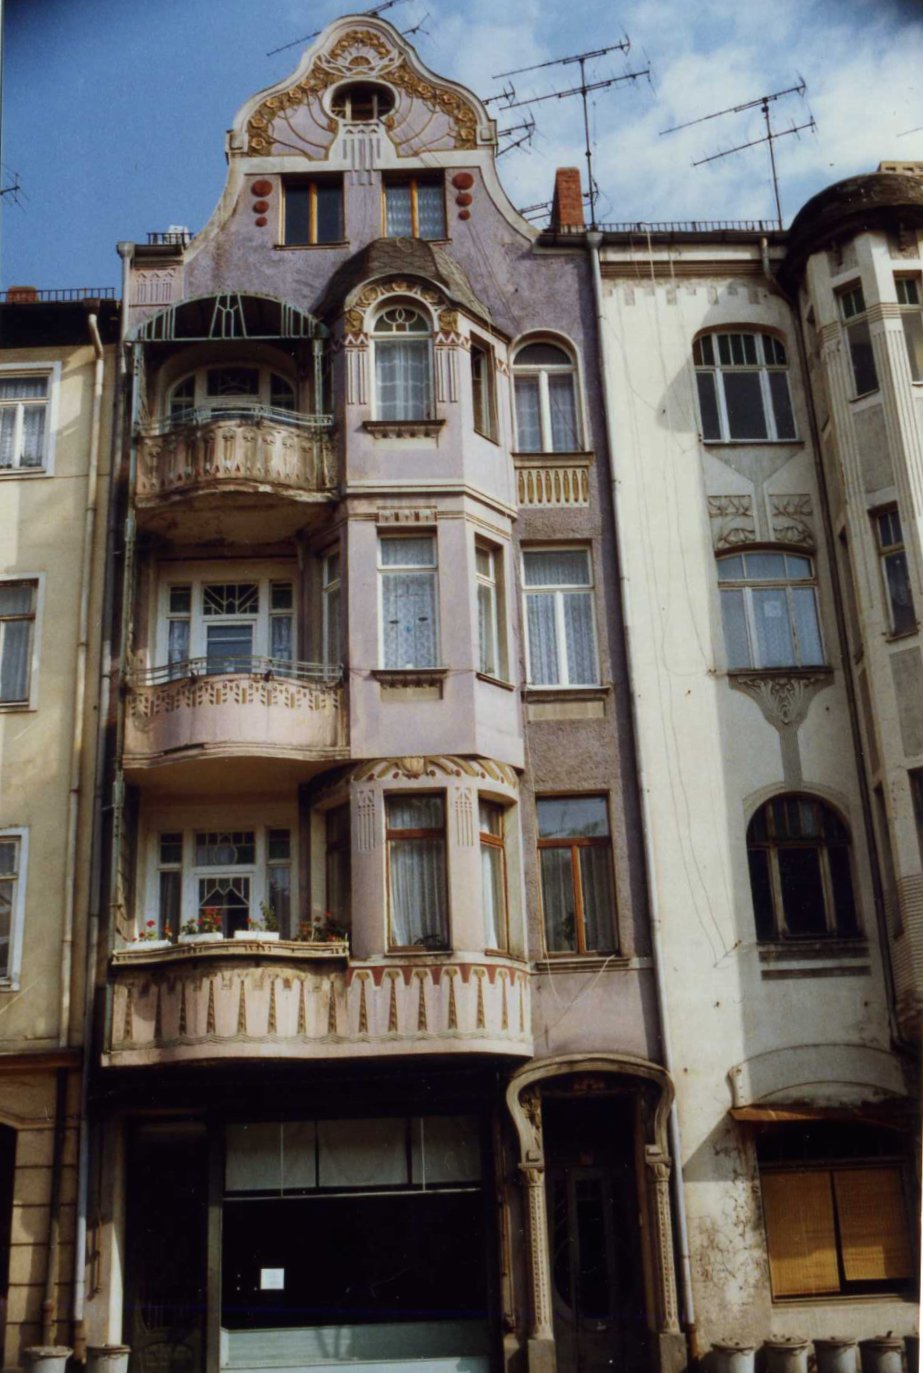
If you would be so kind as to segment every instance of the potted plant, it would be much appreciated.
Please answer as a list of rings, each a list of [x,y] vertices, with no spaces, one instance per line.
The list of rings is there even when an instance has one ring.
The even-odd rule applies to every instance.
[[[149,918],[139,930],[131,942],[132,947],[143,945],[145,952],[170,947],[172,943],[172,931],[169,925],[165,926],[162,936],[158,931],[158,926],[155,920]]]
[[[276,942],[279,938],[278,921],[272,906],[264,900],[260,904],[260,917],[251,916],[248,920],[246,929],[234,931],[234,939],[255,940],[262,942]]]
[[[335,922],[330,912],[324,912],[322,916],[318,919],[303,920],[299,925],[296,940],[299,942],[315,944],[341,944],[348,943],[349,934],[346,929]]]
[[[179,943],[210,943],[219,942],[224,939],[221,911],[216,907],[204,907],[197,917],[187,920],[180,928]]]

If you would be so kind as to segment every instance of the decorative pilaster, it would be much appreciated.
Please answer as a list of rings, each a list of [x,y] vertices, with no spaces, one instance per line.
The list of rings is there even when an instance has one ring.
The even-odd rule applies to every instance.
[[[673,1254],[669,1181],[671,1168],[670,1161],[657,1145],[646,1145],[645,1150],[645,1162],[648,1172],[649,1212],[651,1216],[656,1248],[655,1260],[661,1308],[661,1330],[670,1333],[679,1333],[678,1303]]]
[[[524,1183],[528,1228],[532,1317],[531,1339],[553,1341],[551,1285],[548,1252],[547,1211],[544,1180],[544,1166],[519,1165]]]

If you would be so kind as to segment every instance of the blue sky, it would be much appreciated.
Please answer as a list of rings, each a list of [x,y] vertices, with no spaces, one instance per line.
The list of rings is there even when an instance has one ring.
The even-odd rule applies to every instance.
[[[631,37],[632,51],[598,59],[589,69],[596,80],[652,65],[653,80],[598,93],[592,109],[601,220],[764,218],[774,213],[766,150],[758,147],[695,169],[691,162],[761,135],[760,112],[724,117],[663,138],[660,129],[807,80],[807,96],[778,102],[773,113],[780,129],[816,118],[818,131],[784,138],[777,144],[785,221],[822,186],[893,158],[923,160],[923,0],[623,0],[403,0],[386,15],[402,30],[424,21],[425,31],[412,38],[426,64],[488,96],[500,88],[493,73]],[[199,229],[213,210],[224,182],[224,133],[245,98],[295,69],[302,47],[265,55],[353,8],[342,0],[5,0],[2,150],[4,186],[18,173],[24,192],[19,206],[3,196],[0,285],[30,283],[40,287],[118,284],[116,242],[176,223]],[[579,100],[535,105],[537,129],[531,148],[511,151],[499,164],[513,203],[522,206],[550,198],[555,166],[584,163]],[[513,78],[519,98],[575,85],[574,66]],[[526,116],[493,105],[502,127]]]

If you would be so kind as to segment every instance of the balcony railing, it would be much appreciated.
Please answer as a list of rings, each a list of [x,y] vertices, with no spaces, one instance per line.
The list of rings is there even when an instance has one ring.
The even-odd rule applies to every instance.
[[[149,246],[168,246],[187,247],[195,235],[189,230],[184,228],[179,230],[159,231],[147,231],[147,242]]]
[[[204,425],[221,420],[255,423],[266,421],[299,429],[322,432],[332,429],[333,416],[324,414],[306,414],[288,409],[258,404],[241,403],[230,406],[226,404],[183,408],[160,421],[145,426],[142,432],[146,435],[163,435],[188,426]]]
[[[146,687],[230,674],[248,675],[264,681],[279,679],[334,685],[342,680],[342,666],[334,664],[310,663],[261,656],[236,656],[216,658],[200,657],[178,660],[172,663],[134,671],[129,679],[133,687]]]

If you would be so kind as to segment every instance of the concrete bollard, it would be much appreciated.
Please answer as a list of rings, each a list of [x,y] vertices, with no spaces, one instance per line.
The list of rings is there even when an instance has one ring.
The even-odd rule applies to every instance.
[[[859,1341],[862,1373],[903,1373],[903,1352],[904,1342],[902,1337],[882,1336]]]
[[[98,1347],[89,1347],[87,1353],[87,1373],[128,1373],[128,1367],[131,1350],[129,1346],[123,1345],[107,1345]]]
[[[826,1339],[814,1339],[818,1373],[857,1373],[858,1360],[856,1340],[831,1337]]]
[[[796,1337],[786,1337],[766,1340],[763,1347],[766,1359],[766,1373],[807,1373],[808,1361],[808,1339]]]
[[[64,1373],[67,1362],[73,1352],[71,1348],[58,1346],[31,1346],[23,1350],[23,1366],[32,1373]]]
[[[732,1343],[713,1343],[711,1347],[711,1363],[712,1373],[754,1373],[755,1346]]]

